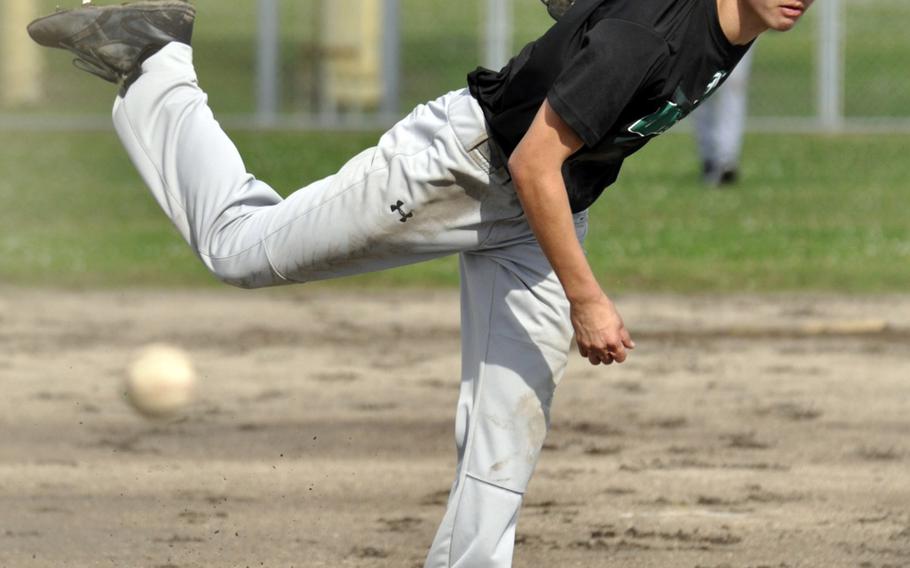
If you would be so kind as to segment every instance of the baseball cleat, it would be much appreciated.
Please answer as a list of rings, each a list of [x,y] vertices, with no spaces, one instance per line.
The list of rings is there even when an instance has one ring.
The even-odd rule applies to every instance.
[[[730,166],[721,166],[711,161],[703,161],[702,179],[703,183],[710,187],[727,187],[735,185],[739,182],[740,175],[738,167],[734,165]]]
[[[190,44],[195,16],[195,8],[184,0],[150,0],[119,5],[99,6],[86,2],[79,8],[60,11],[32,22],[28,27],[28,34],[41,46],[65,49],[76,55],[74,66],[120,86],[122,94],[139,75],[141,63],[170,42]]]

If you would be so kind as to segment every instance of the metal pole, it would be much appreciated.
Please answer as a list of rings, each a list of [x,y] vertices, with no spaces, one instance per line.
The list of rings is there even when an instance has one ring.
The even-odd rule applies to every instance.
[[[818,4],[820,18],[818,52],[818,117],[823,129],[833,131],[841,129],[844,119],[843,90],[844,86],[843,23],[842,0],[826,0]]]
[[[400,88],[401,77],[400,62],[400,9],[399,0],[383,0],[383,7],[382,69],[383,77],[383,98],[381,106],[381,112],[385,120],[395,120],[399,112]]]
[[[513,28],[512,23],[513,17],[511,0],[487,0],[486,4],[485,57],[485,65],[491,69],[498,70],[506,64],[511,56]]]
[[[276,121],[279,107],[280,77],[279,65],[280,49],[279,0],[258,0],[257,76],[256,113],[257,121],[261,124],[272,124]]]

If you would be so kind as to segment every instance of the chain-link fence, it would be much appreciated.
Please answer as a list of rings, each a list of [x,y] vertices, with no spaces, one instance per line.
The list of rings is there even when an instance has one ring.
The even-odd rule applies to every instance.
[[[542,33],[551,22],[539,0],[254,0],[235,2],[196,0],[198,18],[194,43],[200,80],[216,113],[228,123],[257,126],[345,128],[378,128],[419,103],[465,85],[465,75],[476,66],[500,59]],[[823,0],[815,5],[795,32],[763,36],[759,41],[750,85],[752,128],[779,130],[875,128],[885,130],[910,130],[910,76],[905,58],[910,51],[910,36],[904,28],[910,19],[910,3],[906,0]],[[0,128],[51,128],[105,126],[112,94],[111,86],[82,76],[71,68],[66,53],[35,49],[24,34],[24,21],[53,10],[58,0],[3,0]]]
[[[855,129],[906,130],[910,127],[910,76],[906,57],[910,50],[910,37],[905,28],[905,22],[910,21],[910,3],[903,0],[824,0],[816,3],[796,30],[790,33],[765,35],[759,40],[750,88],[752,124],[774,129],[799,128],[822,124],[827,113],[835,128]]]

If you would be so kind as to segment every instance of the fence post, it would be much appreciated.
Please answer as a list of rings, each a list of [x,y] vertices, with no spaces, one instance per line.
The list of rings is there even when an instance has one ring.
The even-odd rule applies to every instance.
[[[497,71],[506,64],[511,56],[513,28],[512,0],[486,0],[485,61],[486,67]]]
[[[280,79],[279,61],[280,57],[280,27],[279,0],[258,0],[257,74],[256,113],[256,121],[261,125],[270,125],[276,123],[279,105]]]
[[[844,106],[843,102],[844,82],[843,27],[843,7],[842,0],[827,0],[818,3],[820,19],[818,45],[818,119],[823,130],[836,131],[842,129],[844,118]]]
[[[401,37],[400,22],[400,9],[399,0],[383,0],[383,20],[382,55],[383,97],[381,105],[381,112],[383,121],[391,121],[398,117],[399,108],[401,74],[400,65],[400,41]]]
[[[38,46],[29,39],[26,33],[26,24],[38,15],[38,9],[32,0],[5,0],[0,10],[0,52],[3,56],[3,61],[0,61],[0,102],[12,105],[37,102],[40,98],[42,93],[42,76],[43,60]]]

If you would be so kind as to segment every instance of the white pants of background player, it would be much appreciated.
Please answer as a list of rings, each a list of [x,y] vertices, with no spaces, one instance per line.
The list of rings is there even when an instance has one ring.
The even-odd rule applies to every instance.
[[[247,172],[236,148],[217,124],[197,83],[189,46],[173,43],[145,62],[140,79],[114,104],[114,122],[124,146],[159,204],[208,268],[225,282],[249,288],[319,280],[393,267],[455,253],[460,255],[462,310],[462,380],[456,415],[457,472],[444,519],[427,558],[426,568],[497,568],[511,566],[518,511],[547,432],[552,396],[566,364],[572,336],[566,296],[526,222],[506,170],[492,154],[482,113],[468,91],[453,92],[418,108],[384,135],[376,146],[357,155],[336,174],[298,190],[286,199]],[[582,241],[586,228],[586,214],[576,215],[577,236]]]
[[[742,148],[748,105],[748,84],[752,64],[754,49],[750,49],[717,92],[705,101],[693,114],[696,130],[696,134],[700,155],[703,162],[712,164],[714,172],[719,173],[738,169]]]

